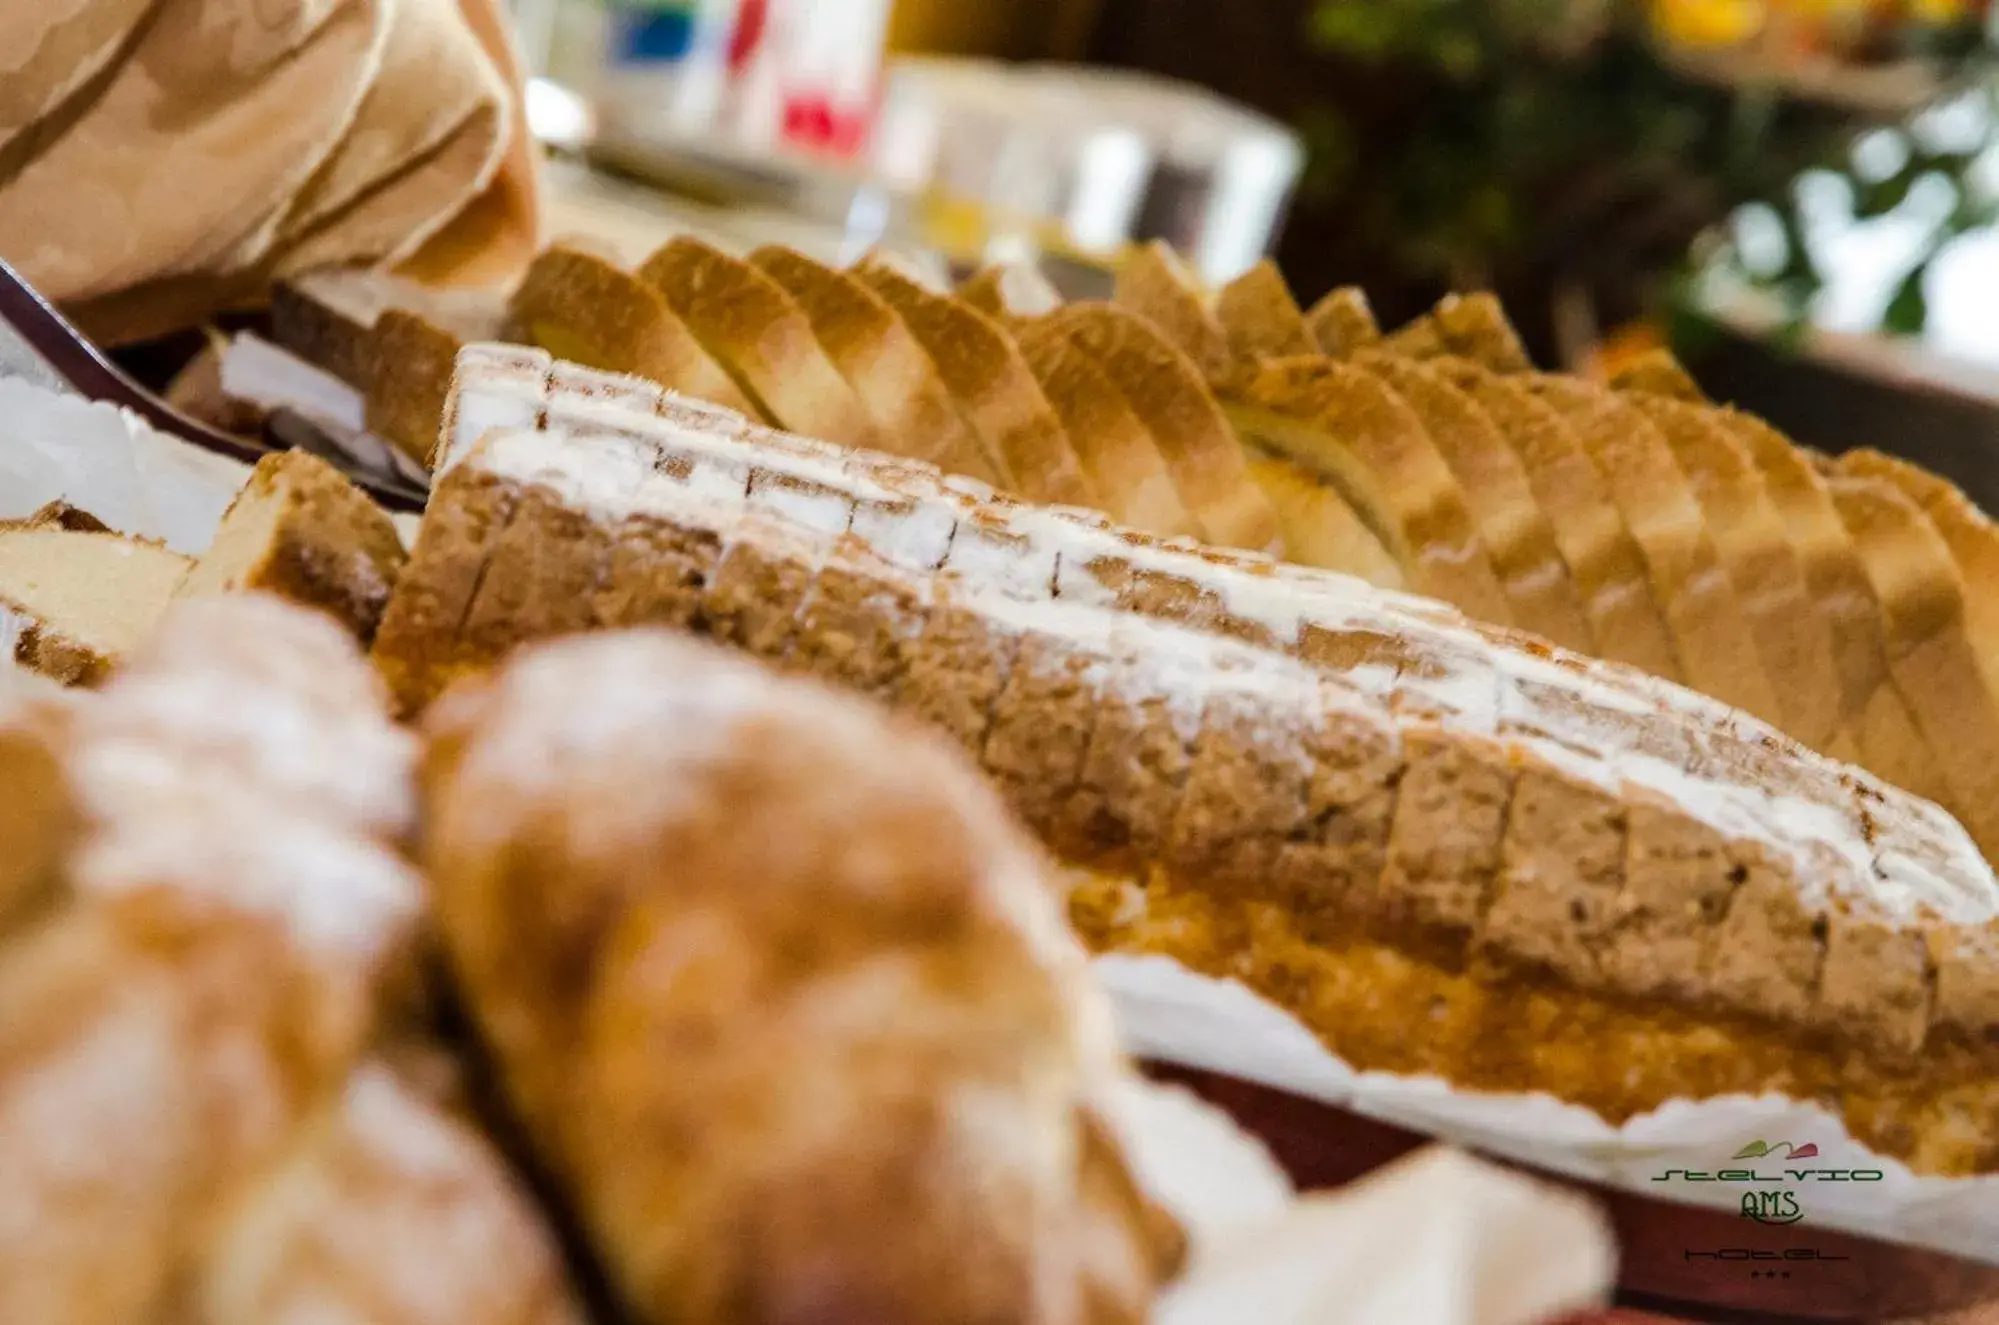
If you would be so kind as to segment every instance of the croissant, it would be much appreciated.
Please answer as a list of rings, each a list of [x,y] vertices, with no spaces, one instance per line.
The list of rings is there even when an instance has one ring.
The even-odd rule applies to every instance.
[[[412,815],[412,741],[389,724],[378,685],[332,623],[277,603],[238,598],[175,608],[155,643],[98,695],[0,694],[0,772],[9,860],[0,881],[0,1320],[53,1325],[249,1325],[303,1318],[331,1325],[568,1325],[579,1320],[551,1237],[490,1145],[376,1060],[420,913],[418,881],[391,845]]]
[[[1180,1256],[1180,1233],[1139,1194],[1098,1110],[1121,1067],[1046,870],[972,772],[929,736],[885,722],[864,705],[664,634],[643,632],[548,645],[444,699],[428,716],[423,853],[446,949],[510,1096],[638,1319],[678,1325],[949,1322],[1060,1325],[1138,1321]]]

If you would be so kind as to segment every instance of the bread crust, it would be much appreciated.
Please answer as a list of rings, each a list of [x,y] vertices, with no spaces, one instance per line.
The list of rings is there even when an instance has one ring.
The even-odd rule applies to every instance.
[[[1307,325],[1320,352],[1339,358],[1379,346],[1384,336],[1364,292],[1356,286],[1337,287],[1320,299],[1306,315]]]
[[[1518,334],[1494,295],[1481,292],[1465,295],[1447,295],[1432,310],[1388,337],[1388,349],[1417,358],[1452,355],[1472,360],[1494,372],[1511,375],[1533,372],[1534,365]]]
[[[1138,1322],[1181,1258],[1183,1237],[1136,1189],[1100,1112],[1122,1069],[1074,939],[1062,932],[1052,880],[989,792],[935,737],[887,722],[865,706],[685,641],[650,632],[539,649],[432,714],[425,859],[436,881],[442,934],[541,1158],[577,1207],[623,1299],[648,1319],[717,1323],[794,1309],[895,1320],[1014,1320],[1041,1325]],[[504,755],[526,744],[540,753],[528,777]]]
[[[1266,258],[1216,292],[1215,315],[1226,335],[1239,373],[1263,361],[1320,353],[1321,347],[1276,264]]]

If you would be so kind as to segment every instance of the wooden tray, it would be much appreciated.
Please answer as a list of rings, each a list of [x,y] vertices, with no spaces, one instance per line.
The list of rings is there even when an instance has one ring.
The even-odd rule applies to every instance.
[[[1931,1315],[1999,1301],[1999,1269],[1946,1255],[1800,1224],[1769,1227],[1724,1210],[1677,1204],[1535,1172],[1538,1177],[1585,1191],[1606,1209],[1620,1245],[1620,1293],[1649,1307],[1696,1320],[1726,1321],[1765,1318],[1811,1321],[1880,1321]],[[1150,1076],[1189,1087],[1264,1141],[1302,1190],[1341,1186],[1424,1145],[1432,1139],[1305,1098],[1211,1073],[1159,1064],[1146,1064]]]

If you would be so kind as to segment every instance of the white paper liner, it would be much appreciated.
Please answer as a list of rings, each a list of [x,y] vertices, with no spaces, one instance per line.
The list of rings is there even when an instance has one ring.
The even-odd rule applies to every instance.
[[[225,346],[219,367],[222,394],[270,413],[285,411],[305,423],[363,473],[392,474],[422,486],[429,482],[429,473],[399,449],[366,429],[366,400],[361,393],[333,375],[250,333],[237,333]]]
[[[158,540],[187,555],[198,555],[206,549],[224,510],[247,478],[248,467],[232,459],[210,453],[156,430],[125,410],[37,387],[19,379],[0,379],[0,519],[20,519],[52,501],[65,501],[121,532]]]
[[[1154,1307],[1153,1325],[1411,1325],[1535,1325],[1602,1300],[1614,1280],[1615,1258],[1610,1232],[1591,1202],[1437,1146],[1339,1192],[1298,1198],[1267,1150],[1214,1107],[1183,1090],[1133,1079],[1110,1100],[1113,1124],[1139,1183],[1179,1221],[1191,1239],[1187,1270]],[[1565,1248],[1561,1257],[1533,1254],[1551,1244]]]
[[[1788,1193],[1797,1200],[1805,1226],[1827,1227],[1932,1249],[1990,1264],[1999,1264],[1999,1177],[1948,1179],[1915,1175],[1898,1160],[1876,1155],[1847,1134],[1841,1122],[1815,1105],[1773,1096],[1678,1101],[1619,1126],[1546,1094],[1487,1094],[1456,1089],[1440,1079],[1357,1071],[1330,1052],[1296,1018],[1237,983],[1198,975],[1165,957],[1098,957],[1094,969],[1113,995],[1127,1048],[1134,1056],[1222,1074],[1295,1094],[1558,1174],[1654,1198],[1740,1212],[1744,1191]],[[1774,1177],[1795,1172],[1881,1173],[1875,1181],[1831,1180],[1817,1176],[1752,1183],[1661,1178],[1675,1171],[1711,1174],[1744,1169]],[[1815,1158],[1739,1160],[1738,1152],[1756,1142],[1818,1147]]]
[[[1611,1239],[1600,1215],[1590,1203],[1572,1194],[1559,1193],[1446,1148],[1433,1146],[1335,1194],[1317,1194],[1296,1202],[1278,1221],[1244,1227],[1228,1241],[1198,1256],[1190,1273],[1165,1293],[1152,1314],[1153,1325],[1535,1325],[1600,1303],[1616,1271]]]
[[[268,410],[288,408],[331,433],[348,434],[364,431],[366,408],[363,396],[336,377],[249,333],[233,335],[220,358],[220,386],[224,396]]]

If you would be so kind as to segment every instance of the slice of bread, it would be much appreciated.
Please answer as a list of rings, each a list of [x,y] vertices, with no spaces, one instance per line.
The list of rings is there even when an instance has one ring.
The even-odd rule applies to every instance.
[[[560,358],[603,370],[649,378],[673,390],[757,418],[756,410],[749,397],[711,356],[653,286],[606,259],[576,247],[557,244],[536,257],[508,305],[507,339],[540,347]]]
[[[1427,361],[1430,369],[1471,396],[1492,419],[1521,462],[1535,500],[1546,514],[1591,628],[1596,656],[1627,663],[1666,679],[1677,679],[1681,673],[1669,630],[1652,596],[1644,557],[1609,492],[1604,477],[1568,423],[1517,379],[1497,374],[1467,359],[1446,355]]]
[[[1644,353],[1625,365],[1611,376],[1610,384],[1618,390],[1642,392],[1697,404],[1709,403],[1705,394],[1677,358],[1669,350],[1655,349]]]
[[[1965,584],[1965,626],[1988,692],[1999,697],[1999,528],[1955,485],[1904,460],[1869,449],[1846,452],[1837,462],[1840,473],[1875,478],[1892,484],[1922,508],[1949,549]]]
[[[1383,588],[1402,590],[1407,584],[1400,566],[1337,491],[1305,467],[1275,456],[1257,456],[1250,461],[1250,472],[1277,510],[1288,562],[1346,573]]]
[[[1895,684],[1919,724],[1948,793],[1941,803],[1957,817],[1989,859],[1999,855],[1999,764],[1990,755],[1999,745],[1999,705],[1987,687],[1967,624],[1965,581],[1944,538],[1919,504],[1890,481],[1840,469],[1829,477],[1828,486],[1836,507],[1858,549],[1884,616],[1888,665]]]
[[[366,426],[417,462],[427,464],[433,450],[457,352],[465,343],[499,338],[506,319],[506,292],[485,288],[439,290],[379,271],[341,269],[302,275],[277,284],[272,296],[272,334],[278,345],[348,383],[366,397]]]
[[[960,412],[981,441],[990,462],[1008,479],[1007,487],[1032,500],[1095,508],[1102,503],[1059,419],[1013,340],[999,324],[954,297],[928,289],[887,259],[872,256],[854,268],[854,274],[886,302],[909,327],[938,368]]]
[[[1216,296],[1215,315],[1224,331],[1238,369],[1267,360],[1315,354],[1321,349],[1283,276],[1272,261],[1265,259],[1223,287]]]
[[[1151,432],[1102,367],[1058,328],[1044,323],[1029,323],[1014,332],[1019,348],[1058,415],[1107,510],[1120,523],[1156,535],[1198,537],[1201,527],[1182,499],[1166,461]]]
[[[748,261],[785,290],[805,313],[819,342],[866,406],[886,447],[894,453],[922,459],[944,470],[999,485],[1004,479],[957,408],[935,363],[897,313],[863,281],[782,246],[766,246],[751,253]]]
[[[1888,673],[1883,615],[1867,572],[1827,489],[1825,477],[1805,453],[1763,421],[1731,410],[1716,414],[1750,453],[1786,526],[1816,610],[1827,626],[1840,695],[1842,732],[1825,753],[1863,765],[1890,782],[1939,802],[1947,795],[1926,740]]]
[[[671,241],[643,263],[638,275],[662,293],[669,308],[692,330],[710,356],[729,372],[760,415],[791,431],[843,445],[878,450],[887,449],[863,402],[821,348],[808,317],[783,288],[754,266],[688,235]]]
[[[1952,483],[1904,460],[1870,449],[1861,449],[1844,453],[1837,462],[1840,473],[1877,478],[1892,484],[1922,507],[1951,551],[1966,585],[1966,623],[1975,652],[1988,679],[1988,688],[1999,692],[1999,527]]]
[[[1149,321],[1118,305],[1086,302],[1067,305],[1046,320],[1096,361],[1149,429],[1167,463],[1182,500],[1198,521],[1205,540],[1219,546],[1269,551],[1280,543],[1277,518],[1262,490],[1250,478],[1240,442],[1225,413],[1193,362]]]
[[[1419,358],[1448,353],[1470,359],[1498,373],[1530,372],[1534,366],[1516,329],[1512,325],[1496,297],[1488,293],[1447,296],[1430,312],[1389,337],[1393,349]]]
[[[1785,524],[1749,454],[1710,407],[1640,392],[1624,392],[1624,397],[1656,427],[1690,482],[1721,565],[1729,575],[1764,668],[1778,695],[1782,716],[1777,725],[1813,750],[1826,751],[1840,727],[1840,696],[1828,625],[1816,612]]]
[[[1168,244],[1155,240],[1133,250],[1117,273],[1112,302],[1153,323],[1163,336],[1192,360],[1205,380],[1218,389],[1232,381],[1235,361],[1225,329],[1215,315],[1197,279]]]
[[[1509,603],[1513,625],[1583,654],[1592,650],[1594,638],[1573,578],[1556,542],[1552,525],[1531,487],[1523,464],[1484,409],[1466,393],[1416,360],[1369,350],[1349,361],[1383,381],[1411,407],[1457,479]]]
[[[369,430],[394,445],[401,452],[425,467],[434,466],[444,409],[456,356],[469,340],[455,330],[403,308],[389,308],[377,320],[369,342],[365,386],[365,422]],[[495,325],[491,336],[471,339],[497,338],[500,329]]]
[[[1230,405],[1230,416],[1245,439],[1302,465],[1335,488],[1399,565],[1410,590],[1442,599],[1479,619],[1503,625],[1511,623],[1511,609],[1458,479],[1410,406],[1378,377],[1352,365],[1321,357],[1277,361],[1264,366],[1247,385],[1243,399]]]
[[[1604,387],[1567,376],[1527,374],[1520,381],[1563,416],[1603,476],[1606,487],[1645,559],[1653,598],[1671,632],[1684,683],[1773,723],[1782,723],[1784,714],[1731,580],[1719,560],[1695,491],[1660,431],[1631,402]]]
[[[1383,334],[1364,292],[1356,286],[1335,288],[1321,299],[1306,315],[1306,322],[1320,351],[1337,358],[1378,346],[1383,341]]]
[[[178,584],[174,597],[185,598],[260,590],[330,614],[364,644],[371,640],[407,555],[388,514],[332,466],[305,451],[292,451],[263,457],[222,518],[210,548]]]
[[[189,559],[157,544],[110,533],[79,531],[48,524],[0,528],[0,638],[16,662],[65,684],[93,685],[107,676],[153,629],[191,565]]]
[[[1024,263],[1011,262],[988,265],[961,284],[958,291],[959,297],[985,315],[1001,322],[1042,317],[1060,307],[1064,301],[1061,295],[1039,269]]]

